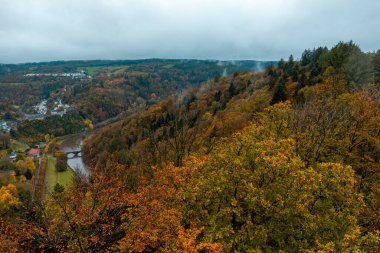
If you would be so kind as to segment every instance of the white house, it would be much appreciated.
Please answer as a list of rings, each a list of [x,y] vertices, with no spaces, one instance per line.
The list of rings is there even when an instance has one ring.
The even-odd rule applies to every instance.
[[[0,121],[0,131],[4,131],[3,132],[9,133],[11,129],[10,126],[9,127],[5,121]]]

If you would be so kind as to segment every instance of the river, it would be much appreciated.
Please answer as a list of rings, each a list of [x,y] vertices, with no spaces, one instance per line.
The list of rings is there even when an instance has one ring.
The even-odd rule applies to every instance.
[[[81,133],[79,134],[70,136],[65,138],[60,145],[62,149],[64,152],[81,151],[82,149],[83,141],[85,137],[85,133]],[[83,161],[82,157],[75,157],[71,158],[68,158],[68,164],[74,171],[78,171],[82,174],[88,177],[89,175],[89,170],[88,168]],[[80,155],[82,154],[81,152]]]

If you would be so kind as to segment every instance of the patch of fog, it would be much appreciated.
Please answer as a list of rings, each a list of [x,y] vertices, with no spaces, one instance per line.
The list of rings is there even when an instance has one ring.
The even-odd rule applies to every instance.
[[[227,71],[227,67],[226,69],[225,67],[222,73],[222,77],[226,77],[228,75]]]
[[[262,62],[259,61],[257,62],[256,63],[255,70],[258,71],[262,71],[266,68],[265,67],[262,63]]]
[[[216,65],[219,66],[225,66],[226,64],[226,62],[222,61],[217,61]]]

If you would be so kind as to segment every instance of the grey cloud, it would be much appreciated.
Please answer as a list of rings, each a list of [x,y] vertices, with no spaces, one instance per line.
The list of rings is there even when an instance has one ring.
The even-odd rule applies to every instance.
[[[293,54],[298,57],[304,49],[322,45],[331,46],[341,40],[354,40],[365,51],[374,50],[380,47],[380,37],[377,30],[380,25],[380,1],[368,0],[250,0],[74,0],[0,0],[0,62],[6,63],[57,60],[82,59],[125,59],[158,57],[163,58],[235,59],[254,59],[273,60]]]

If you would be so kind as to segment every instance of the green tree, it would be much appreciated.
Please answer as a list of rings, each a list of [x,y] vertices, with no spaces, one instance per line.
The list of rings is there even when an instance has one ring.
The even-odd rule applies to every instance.
[[[286,64],[283,58],[281,58],[278,64],[278,68],[280,69],[284,69]]]
[[[7,120],[13,120],[14,118],[10,112],[9,111],[4,114],[4,119]]]
[[[374,80],[375,78],[374,82],[378,84],[380,84],[380,50],[378,50],[374,57],[373,63],[374,67]]]
[[[63,193],[65,189],[64,186],[58,183],[56,183],[56,185],[54,187],[54,192],[57,193]]]
[[[328,55],[329,65],[330,65],[336,69],[342,69],[343,66],[352,55],[359,54],[361,53],[361,51],[358,45],[357,45],[351,41],[347,43],[343,42],[339,42],[336,46],[333,47]]]
[[[361,87],[373,81],[373,66],[370,59],[368,55],[364,54],[365,53],[355,51],[347,58],[345,63],[342,66],[345,77],[346,78],[348,82],[352,82],[355,86],[360,87]]]
[[[279,102],[282,102],[287,100],[288,96],[285,86],[285,80],[283,79],[281,79],[275,89],[273,95],[271,102],[271,105],[275,104]]]
[[[56,155],[56,167],[57,171],[62,172],[62,171],[66,171],[67,169],[67,155],[63,152],[57,152]]]

